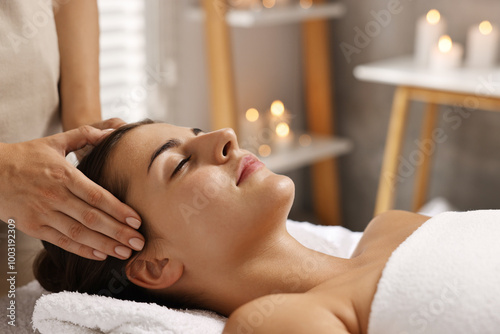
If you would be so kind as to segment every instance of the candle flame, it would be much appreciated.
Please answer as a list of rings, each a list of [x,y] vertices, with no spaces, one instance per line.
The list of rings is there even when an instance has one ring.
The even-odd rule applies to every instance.
[[[260,156],[265,157],[269,156],[271,153],[271,147],[269,145],[265,144],[261,145],[260,145],[258,149],[258,152]]]
[[[275,6],[276,2],[276,0],[263,0],[263,6],[266,8],[271,8]]]
[[[493,27],[491,23],[490,22],[485,20],[486,21],[482,21],[479,25],[479,29],[480,33],[484,35],[488,35],[493,31]]]
[[[312,6],[312,2],[314,1],[311,0],[300,0],[300,6],[305,9],[307,9],[311,7]]]
[[[276,127],[276,134],[280,137],[285,137],[288,135],[290,130],[288,124],[284,122],[280,122]]]
[[[450,52],[453,46],[452,40],[451,40],[450,36],[446,35],[444,35],[439,39],[439,43],[438,45],[439,51],[443,53],[447,53]]]
[[[258,110],[254,108],[251,108],[247,110],[245,115],[247,120],[250,122],[254,122],[258,120],[259,116],[259,114]]]
[[[428,22],[429,23],[433,25],[434,25],[440,22],[440,20],[441,16],[439,11],[435,9],[433,9],[428,12],[426,17]]]
[[[284,103],[279,100],[275,100],[271,105],[271,113],[275,116],[281,116],[284,112]]]

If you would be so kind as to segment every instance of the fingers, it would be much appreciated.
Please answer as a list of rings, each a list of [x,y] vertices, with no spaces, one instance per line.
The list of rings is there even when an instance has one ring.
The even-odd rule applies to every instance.
[[[119,118],[111,118],[92,125],[85,125],[78,128],[48,137],[57,145],[59,149],[63,150],[65,156],[69,153],[80,149],[88,145],[96,146],[98,144],[112,132],[112,129],[115,129],[126,124],[127,123]]]
[[[111,255],[120,259],[126,259],[130,257],[132,251],[128,242],[124,242],[125,246],[121,243],[106,236],[106,235],[99,233],[102,230],[106,230],[106,228],[99,228],[95,230],[90,226],[86,226],[80,222],[62,213],[58,213],[55,218],[51,226],[62,233],[65,236],[55,241],[68,247],[74,242],[80,246],[79,252],[83,252],[85,256],[95,258],[96,256],[101,259],[107,255]],[[127,238],[132,239],[125,235],[132,234],[124,229],[130,229],[134,238],[138,234],[142,243],[137,247],[132,247],[136,250],[142,249],[143,242],[140,234],[124,225],[117,222],[115,223],[122,226],[120,239]],[[93,217],[88,221],[93,221],[93,225],[97,226],[101,225],[100,219],[93,212],[87,217]],[[102,225],[108,225],[105,221]],[[73,245],[72,250],[75,250]],[[99,252],[92,252],[96,250]]]
[[[81,162],[81,160],[93,150],[93,146],[89,145],[86,145],[86,146],[80,149],[73,152],[76,156],[78,161]]]
[[[119,118],[112,118],[96,123],[92,124],[93,127],[104,130],[105,129],[116,129],[121,126],[126,124],[126,122]]]
[[[107,255],[97,250],[95,250],[88,246],[80,244],[61,232],[49,226],[45,226],[41,229],[42,235],[42,239],[63,249],[67,251],[88,259],[101,261],[106,259]]]
[[[98,129],[88,125],[72,130],[63,133],[57,134],[49,137],[57,148],[63,151],[63,154],[66,155],[71,152],[82,148],[87,145],[91,145],[95,146],[107,136],[111,131],[106,131]]]
[[[74,205],[68,206],[65,214],[69,215],[74,220],[68,224],[67,221],[65,226],[60,226],[58,229],[77,242],[87,245],[106,254],[120,258],[128,258],[131,253],[131,248],[138,251],[142,250],[144,243],[144,239],[141,234],[127,225],[119,222],[103,212],[90,206],[79,199],[78,201],[73,201]]]
[[[108,236],[126,245],[130,245],[130,239],[135,237],[143,240],[142,235],[133,229],[139,228],[141,223],[140,217],[132,208],[121,202],[109,192],[86,177],[79,170],[74,169],[70,178],[65,180],[68,190],[82,202],[75,202],[71,207],[69,214],[75,219],[83,223],[90,228],[96,229]]]

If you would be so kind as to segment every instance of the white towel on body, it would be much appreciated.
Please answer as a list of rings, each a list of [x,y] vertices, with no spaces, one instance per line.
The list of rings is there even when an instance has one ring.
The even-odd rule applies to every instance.
[[[33,315],[33,326],[43,334],[68,333],[88,334],[95,333],[147,333],[218,334],[222,332],[226,319],[212,312],[200,311],[179,311],[155,304],[141,303],[100,296],[93,296],[85,294],[72,292],[61,292],[43,296],[37,301]],[[332,255],[349,258],[361,238],[362,232],[354,232],[339,226],[318,226],[305,222],[301,223],[287,220],[287,228],[290,234],[307,247]]]
[[[463,333],[498,333],[500,329],[500,210],[481,210],[465,212],[448,212],[437,215],[426,222],[410,236],[393,252],[384,269],[372,304],[368,330],[368,334],[399,334],[422,333],[430,334]]]

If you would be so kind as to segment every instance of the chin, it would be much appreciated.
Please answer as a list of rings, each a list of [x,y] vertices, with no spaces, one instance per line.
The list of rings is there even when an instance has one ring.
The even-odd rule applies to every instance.
[[[273,217],[274,220],[286,219],[294,200],[295,192],[295,186],[293,180],[287,176],[276,174],[271,174],[264,182],[265,186],[262,190],[261,204],[267,208],[267,214]]]
[[[283,175],[275,175],[279,178],[278,179],[276,183],[276,192],[281,198],[281,196],[285,199],[289,199],[291,205],[293,202],[294,197],[295,193],[295,186],[293,180],[287,176]]]
[[[247,213],[243,219],[247,224],[238,224],[238,229],[234,234],[242,237],[237,239],[237,244],[244,249],[249,245],[254,245],[262,241],[262,236],[271,234],[278,229],[282,230],[285,226],[294,198],[295,192],[295,186],[293,181],[287,176],[271,173],[258,180],[258,184],[247,197],[242,211]]]

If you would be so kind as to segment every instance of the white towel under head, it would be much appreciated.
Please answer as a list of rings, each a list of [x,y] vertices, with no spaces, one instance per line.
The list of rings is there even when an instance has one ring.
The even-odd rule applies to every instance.
[[[42,311],[37,307],[33,317],[33,321],[41,333],[64,333],[87,334],[103,333],[122,334],[136,333],[140,334],[153,333],[173,333],[199,334],[202,327],[206,333],[221,333],[225,323],[225,319],[212,312],[193,310],[188,311],[174,310],[151,303],[139,303],[131,301],[118,300],[113,298],[72,292],[63,292],[44,296],[40,302],[44,304]]]

